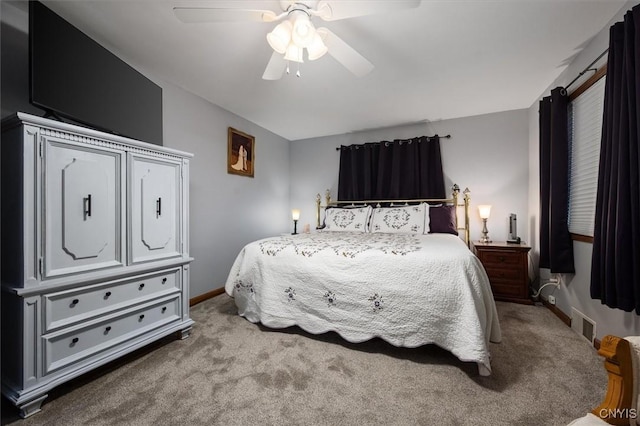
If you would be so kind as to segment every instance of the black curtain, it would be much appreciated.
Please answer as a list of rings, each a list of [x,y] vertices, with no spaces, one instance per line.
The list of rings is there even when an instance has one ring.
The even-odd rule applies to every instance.
[[[540,136],[540,200],[541,204],[540,221],[540,268],[550,268],[552,273],[574,273],[573,243],[568,228],[569,172],[568,99],[564,88],[559,87],[552,90],[551,95],[543,98],[540,102],[539,118]]]
[[[338,200],[408,199],[413,198],[445,198],[445,188],[441,157],[439,137],[423,137],[406,140],[397,140],[340,147],[340,160],[338,194]]]
[[[625,15],[624,22],[620,22],[611,27],[609,45],[599,169],[591,276],[591,297],[610,307],[640,313],[640,181],[638,171],[640,164],[639,146],[640,122],[640,6],[636,6]]]

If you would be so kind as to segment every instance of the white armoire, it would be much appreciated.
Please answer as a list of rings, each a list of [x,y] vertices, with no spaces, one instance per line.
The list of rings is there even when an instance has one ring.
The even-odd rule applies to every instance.
[[[1,169],[2,387],[2,393],[21,410],[21,415],[26,417],[38,411],[49,390],[62,383],[172,333],[183,339],[189,335],[193,322],[189,316],[189,228],[189,163],[191,154],[22,113],[2,122]]]

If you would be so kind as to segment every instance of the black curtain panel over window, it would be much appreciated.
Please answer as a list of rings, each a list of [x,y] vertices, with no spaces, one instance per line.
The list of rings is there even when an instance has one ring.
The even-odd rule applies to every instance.
[[[552,89],[551,96],[545,97],[540,101],[539,119],[540,135],[540,200],[541,204],[540,221],[540,268],[550,268],[552,273],[575,273],[572,239],[568,229],[569,165],[568,112],[567,114],[568,98],[563,87]]]
[[[433,137],[420,137],[404,140],[387,141],[340,147],[340,160],[338,194],[340,200],[408,199],[415,198],[445,198],[445,188],[441,157],[439,136]]]
[[[595,221],[591,277],[591,297],[610,307],[640,313],[640,155],[639,151],[640,139],[640,6],[636,6],[624,16],[624,21],[611,26],[606,80]]]

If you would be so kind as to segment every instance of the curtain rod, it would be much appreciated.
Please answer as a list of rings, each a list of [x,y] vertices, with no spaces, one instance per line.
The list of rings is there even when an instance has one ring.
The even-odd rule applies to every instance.
[[[565,92],[580,78],[588,71],[592,70],[593,71],[597,71],[597,69],[592,69],[591,66],[592,66],[602,58],[607,53],[609,49],[608,48],[603,52],[581,72],[565,87],[564,88]]]
[[[437,135],[432,136],[428,136],[425,138],[429,139],[437,137],[441,139],[443,138],[450,139],[451,137],[451,135],[449,134],[441,136]],[[337,152],[339,149],[340,151],[340,147],[336,147]],[[410,140],[408,139],[402,139],[405,140]]]

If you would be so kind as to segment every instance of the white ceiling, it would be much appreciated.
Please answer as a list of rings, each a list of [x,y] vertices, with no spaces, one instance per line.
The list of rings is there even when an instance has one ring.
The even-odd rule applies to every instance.
[[[140,70],[192,92],[289,140],[294,140],[425,121],[433,121],[530,107],[580,50],[597,34],[624,5],[625,0],[441,0],[423,0],[419,8],[331,22],[321,22],[375,65],[373,72],[361,78],[355,77],[329,55],[301,65],[302,78],[292,74],[274,82],[260,78],[272,52],[264,37],[276,24],[254,22],[187,24],[180,22],[173,13],[173,7],[226,7],[280,10],[279,1],[100,0],[86,1],[43,1],[53,10]]]

